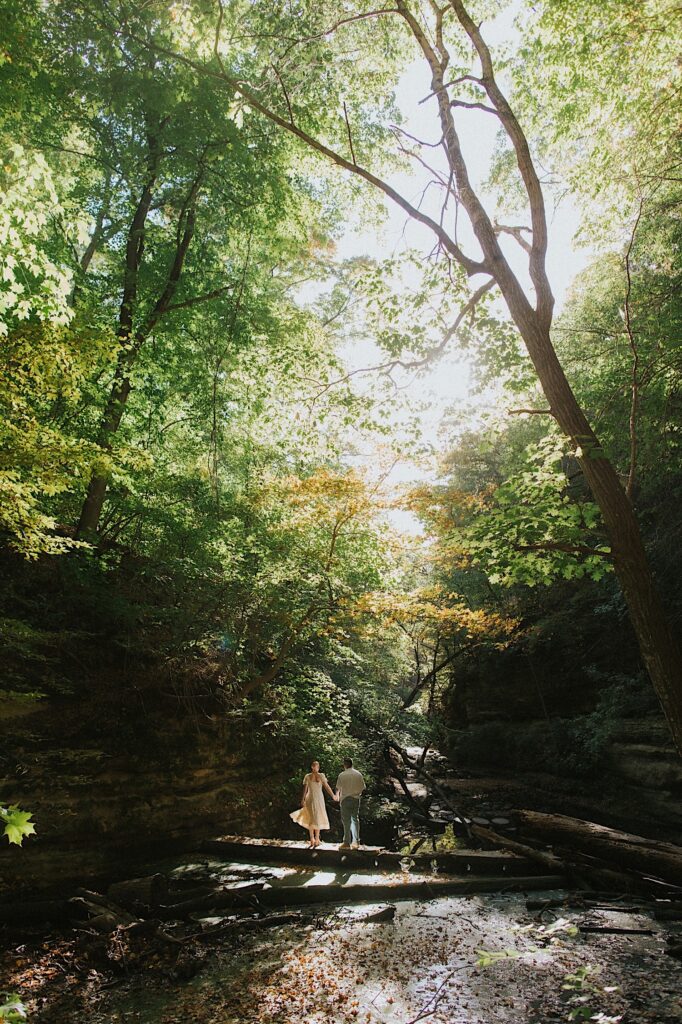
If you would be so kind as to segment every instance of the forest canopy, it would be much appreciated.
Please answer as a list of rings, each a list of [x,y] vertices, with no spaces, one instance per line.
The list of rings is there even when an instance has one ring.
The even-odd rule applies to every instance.
[[[637,695],[631,706],[652,709],[651,682],[678,748],[682,743],[679,579],[681,244],[679,8],[658,0],[502,2],[427,4],[201,2],[2,2],[0,148],[0,522],[9,595],[1,613],[9,691],[33,695],[38,664],[42,693],[74,686],[50,651],[80,629],[235,715],[254,704],[326,742],[311,692],[349,741],[363,716],[428,737],[464,725],[461,698],[468,685],[531,656],[552,676],[565,651],[575,652],[561,679],[594,686],[576,710],[593,714],[620,688]],[[604,635],[612,667],[574,639]]]

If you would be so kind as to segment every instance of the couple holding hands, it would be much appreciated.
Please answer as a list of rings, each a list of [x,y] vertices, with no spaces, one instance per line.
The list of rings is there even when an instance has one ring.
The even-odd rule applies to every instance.
[[[359,814],[361,793],[366,789],[362,774],[354,768],[352,758],[345,758],[343,764],[343,771],[339,774],[336,784],[336,793],[332,790],[325,775],[320,772],[320,765],[318,761],[312,761],[310,772],[303,779],[304,790],[300,809],[289,814],[292,820],[308,830],[310,835],[309,846],[312,849],[320,845],[320,831],[330,829],[325,803],[324,790],[333,799],[339,803],[344,833],[340,849],[357,848],[359,844]]]

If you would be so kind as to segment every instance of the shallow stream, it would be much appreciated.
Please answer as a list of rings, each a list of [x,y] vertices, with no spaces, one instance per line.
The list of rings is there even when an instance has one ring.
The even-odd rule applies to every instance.
[[[198,976],[185,982],[171,976],[130,983],[98,995],[78,1024],[209,1024],[412,1024],[423,1019],[439,1024],[543,1024],[550,1021],[568,1021],[571,1010],[592,1011],[583,1017],[607,1024],[618,1021],[657,1024],[682,1022],[682,972],[679,963],[664,954],[664,932],[647,917],[611,911],[544,915],[540,922],[526,910],[524,896],[508,895],[397,902],[394,920],[376,924],[362,920],[382,906],[372,903],[331,912],[325,909],[310,924],[284,927],[243,938],[237,947],[208,948]],[[582,934],[575,926],[588,920],[596,926],[646,928],[652,935]],[[77,1017],[64,1016],[59,1024],[75,1024]]]

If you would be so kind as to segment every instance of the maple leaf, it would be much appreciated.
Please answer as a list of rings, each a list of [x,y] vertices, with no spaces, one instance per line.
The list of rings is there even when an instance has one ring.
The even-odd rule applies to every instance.
[[[9,842],[21,846],[24,838],[29,835],[35,834],[35,826],[30,820],[32,816],[30,812],[22,811],[17,805],[13,805],[8,808],[0,808],[0,819],[5,821],[5,826],[4,833],[7,837]]]
[[[0,1021],[6,1021],[10,1024],[20,1021],[26,1018],[26,1013],[24,1005],[16,994],[10,993],[0,997],[2,1001],[0,1005]]]

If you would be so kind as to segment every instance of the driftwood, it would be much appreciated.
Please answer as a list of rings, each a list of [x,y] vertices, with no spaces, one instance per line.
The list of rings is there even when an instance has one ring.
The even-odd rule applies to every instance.
[[[167,901],[168,895],[168,880],[165,875],[159,873],[149,876],[121,881],[110,885],[107,891],[108,896],[115,902],[125,907],[136,909],[140,907],[156,907]]]
[[[385,908],[370,914],[354,920],[354,923],[386,923],[391,922],[394,920],[397,909],[395,905],[390,905]]]
[[[203,942],[208,941],[234,933],[240,933],[244,931],[257,931],[289,924],[299,923],[304,919],[301,913],[295,912],[272,914],[261,917],[227,921],[217,925],[204,929],[200,933],[196,933],[191,937]]]
[[[616,830],[591,822],[565,816],[523,810],[516,813],[521,831],[548,842],[568,846],[573,851],[615,864],[621,869],[645,875],[653,875],[672,885],[682,886],[682,847]]]
[[[643,935],[649,936],[657,934],[657,931],[650,929],[624,928],[612,926],[582,925],[578,925],[580,932],[596,934]]]
[[[605,897],[598,898],[594,892],[568,894],[564,897],[541,899],[527,899],[525,905],[528,911],[535,912],[563,908],[596,910],[610,913],[635,914],[648,914],[653,913],[656,917],[657,911],[654,903],[645,901],[637,905],[624,905],[613,902],[604,902]]]
[[[100,894],[86,889],[80,889],[70,901],[74,917],[81,919],[86,917],[88,926],[100,932],[109,932],[120,926],[127,926],[139,922],[138,918]]]
[[[204,912],[209,913],[213,910],[228,907],[242,907],[246,906],[252,909],[257,908],[259,904],[259,898],[264,888],[264,883],[254,883],[233,888],[225,887],[219,888],[203,896],[158,908],[155,912],[157,917],[166,921],[190,918],[191,913]]]

